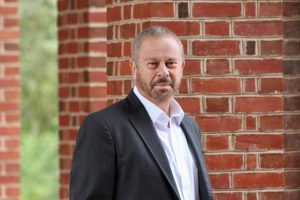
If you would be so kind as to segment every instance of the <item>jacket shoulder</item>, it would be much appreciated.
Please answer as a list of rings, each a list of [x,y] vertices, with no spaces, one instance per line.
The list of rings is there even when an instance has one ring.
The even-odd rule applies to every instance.
[[[88,114],[83,123],[87,123],[85,122],[88,121],[94,120],[99,122],[100,121],[105,124],[107,125],[112,124],[116,124],[116,123],[128,118],[128,114],[131,112],[129,107],[128,104],[129,104],[127,98],[124,99],[119,101],[105,108],[92,113]]]

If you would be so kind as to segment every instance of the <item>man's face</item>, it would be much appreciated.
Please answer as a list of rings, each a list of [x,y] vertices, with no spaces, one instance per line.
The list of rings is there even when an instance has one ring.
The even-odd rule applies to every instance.
[[[184,64],[179,46],[175,39],[171,37],[164,37],[160,38],[145,38],[142,43],[140,48],[139,55],[137,62],[133,64],[132,74],[136,81],[136,85],[139,91],[143,96],[149,100],[154,103],[158,103],[170,100],[174,97],[173,96],[178,90],[181,81]]]

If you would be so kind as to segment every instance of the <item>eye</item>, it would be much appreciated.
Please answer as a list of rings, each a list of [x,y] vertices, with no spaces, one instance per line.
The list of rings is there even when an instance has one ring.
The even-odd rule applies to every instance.
[[[169,68],[176,68],[177,66],[177,62],[175,61],[168,61],[167,63],[166,61],[166,66]]]
[[[159,66],[159,62],[150,62],[146,64],[148,65],[147,66],[151,68],[155,68]]]

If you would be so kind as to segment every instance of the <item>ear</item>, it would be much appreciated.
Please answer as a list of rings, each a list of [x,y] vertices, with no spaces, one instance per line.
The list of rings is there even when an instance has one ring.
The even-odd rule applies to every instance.
[[[182,63],[182,69],[186,68],[185,67],[185,60],[183,60]]]
[[[185,67],[185,61],[183,59],[181,69],[181,74],[183,74],[183,71]]]
[[[135,80],[136,78],[137,66],[134,61],[131,60],[130,62],[130,66],[133,79]]]

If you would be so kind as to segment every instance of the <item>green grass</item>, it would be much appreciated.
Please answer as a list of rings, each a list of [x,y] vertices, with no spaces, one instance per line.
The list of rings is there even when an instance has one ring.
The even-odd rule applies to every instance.
[[[23,133],[21,140],[22,143],[21,148],[21,164],[21,200],[58,200],[59,177],[58,156],[58,135],[51,133],[47,133],[35,135],[33,134]]]

